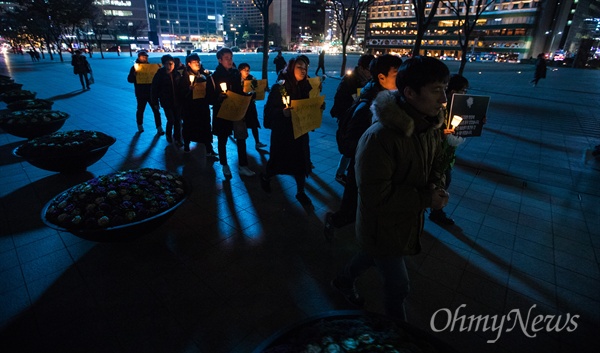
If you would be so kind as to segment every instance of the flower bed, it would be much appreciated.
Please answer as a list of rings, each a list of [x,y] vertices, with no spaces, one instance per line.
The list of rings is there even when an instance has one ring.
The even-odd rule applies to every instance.
[[[7,91],[1,94],[0,95],[0,99],[6,103],[10,103],[21,100],[27,99],[31,99],[35,98],[36,94],[35,92],[32,92],[28,90],[15,89],[13,90]]]
[[[144,169],[124,171],[94,178],[78,185],[60,194],[50,201],[42,215],[44,220],[54,225],[64,228],[68,231],[87,230],[103,230],[143,221],[163,213],[176,206],[186,198],[189,193],[184,180],[181,176],[163,170],[144,168]]]
[[[33,138],[52,133],[60,129],[69,116],[68,114],[60,111],[45,109],[25,109],[27,110],[15,111],[5,114],[4,118],[0,119],[0,127],[10,134],[21,137],[29,138]]]
[[[33,139],[18,147],[17,151],[19,155],[25,158],[44,158],[58,156],[66,157],[76,155],[86,154],[93,150],[109,145],[111,145],[115,142],[114,138],[101,132],[85,130],[71,130],[73,131],[58,132]]]
[[[13,102],[7,105],[7,108],[12,111],[22,110],[29,109],[51,109],[54,102],[49,100],[39,99],[28,99],[24,100],[21,100]]]
[[[0,80],[0,93],[2,93],[14,90],[21,90],[21,89],[23,85],[21,84],[16,83],[12,80]]]

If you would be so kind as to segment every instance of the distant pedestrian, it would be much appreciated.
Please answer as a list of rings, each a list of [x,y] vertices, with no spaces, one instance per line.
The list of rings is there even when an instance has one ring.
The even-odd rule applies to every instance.
[[[182,147],[181,136],[181,121],[178,97],[175,93],[179,84],[180,74],[175,69],[175,63],[173,57],[167,54],[162,56],[161,60],[163,67],[158,70],[154,76],[151,90],[152,94],[151,103],[157,110],[160,102],[167,120],[166,129],[166,139],[168,143],[174,143],[178,147]]]
[[[286,60],[283,58],[281,50],[277,50],[277,55],[273,61],[274,65],[275,63],[276,71],[275,69],[277,76],[286,66]]]
[[[546,77],[547,65],[544,53],[539,53],[537,57],[535,64],[535,68],[534,79],[530,81],[533,87],[536,87],[539,80]]]
[[[80,82],[83,90],[90,90],[90,83],[88,75],[91,71],[91,67],[88,62],[85,56],[82,55],[80,50],[76,50],[74,56],[73,54],[71,64],[74,68],[74,74],[79,75]]]
[[[144,51],[138,52],[138,58],[135,63],[135,65],[131,67],[127,80],[129,82],[134,84],[134,89],[137,102],[136,117],[137,126],[140,133],[144,131],[143,124],[143,118],[145,110],[147,104],[150,104],[154,118],[158,136],[159,135],[165,135],[162,126],[160,112],[158,107],[151,104],[151,82],[137,83],[137,73],[142,69],[141,65],[150,65],[148,62],[148,54]]]
[[[321,68],[323,75],[325,74],[324,62],[325,56],[325,50],[321,50],[318,60],[318,66],[315,73],[315,76],[318,76],[318,73]]]

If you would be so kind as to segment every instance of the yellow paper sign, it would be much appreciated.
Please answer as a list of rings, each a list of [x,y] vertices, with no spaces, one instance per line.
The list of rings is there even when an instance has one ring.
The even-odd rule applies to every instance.
[[[154,76],[160,67],[160,64],[140,64],[136,63],[134,66],[136,73],[136,84],[151,84]]]
[[[252,91],[256,92],[256,100],[264,100],[265,98],[265,90],[267,86],[267,82],[266,78],[261,80],[256,80],[257,84],[257,86],[253,90],[251,85],[252,81],[250,80],[245,80],[244,83],[244,92],[249,93],[247,92],[252,92]]]
[[[312,130],[319,128],[321,126],[322,118],[322,112],[321,107],[324,102],[325,96],[319,96],[311,98],[291,101],[292,125],[293,123],[294,138],[296,139]]]
[[[252,97],[248,95],[241,95],[231,91],[226,92],[227,97],[222,103],[220,108],[218,112],[218,117],[227,120],[234,121],[238,121],[243,119],[246,113],[248,107],[251,101]]]
[[[310,84],[312,88],[309,94],[310,99],[311,98],[319,96],[319,95],[321,91],[321,78],[319,77],[310,77],[312,78],[308,78]]]
[[[203,82],[199,83],[195,83],[193,89],[193,99],[198,99],[205,98],[206,96],[206,82]]]
[[[357,97],[361,97],[360,96],[362,88],[357,88]]]

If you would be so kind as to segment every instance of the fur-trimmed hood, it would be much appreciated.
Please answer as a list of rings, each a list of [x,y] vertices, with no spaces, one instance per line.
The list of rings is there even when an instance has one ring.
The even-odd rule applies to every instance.
[[[408,137],[412,135],[415,131],[418,133],[431,129],[438,129],[444,124],[444,111],[440,111],[437,117],[421,117],[419,113],[407,103],[403,99],[398,91],[393,91],[385,90],[380,92],[373,101],[370,108],[373,115],[372,123],[379,122],[387,127],[401,132]]]

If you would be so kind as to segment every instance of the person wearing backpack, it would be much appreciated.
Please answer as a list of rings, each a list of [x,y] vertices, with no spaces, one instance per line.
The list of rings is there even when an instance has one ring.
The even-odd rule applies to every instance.
[[[352,72],[345,75],[338,86],[334,99],[333,107],[330,111],[331,116],[339,121],[343,117],[350,106],[355,102],[359,100],[358,94],[358,90],[364,87],[371,78],[371,74],[369,70],[370,63],[375,57],[370,54],[364,54],[359,58],[358,63]],[[350,162],[350,158],[342,154],[336,171],[335,180],[344,186],[346,182],[346,171]]]
[[[91,68],[85,56],[83,56],[81,50],[76,50],[74,56],[73,54],[71,64],[74,69],[74,74],[79,75],[80,82],[83,90],[90,90],[90,83],[88,75],[91,71]]]
[[[379,92],[386,90],[397,90],[396,83],[397,72],[403,61],[397,56],[387,54],[372,60],[370,64],[371,80],[362,88],[359,101],[353,104],[339,122],[338,131],[336,135],[338,142],[338,148],[343,155],[350,158],[346,183],[339,210],[335,212],[327,212],[325,219],[324,233],[327,240],[331,241],[333,237],[335,228],[340,228],[355,221],[357,208],[358,190],[356,183],[354,168],[355,162],[354,158],[359,139],[371,125],[372,113],[370,109],[371,103]]]

